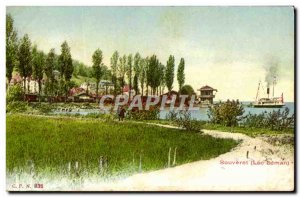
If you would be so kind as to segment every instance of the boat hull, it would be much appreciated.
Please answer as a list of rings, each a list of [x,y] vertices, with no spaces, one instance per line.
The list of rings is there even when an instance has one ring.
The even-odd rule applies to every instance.
[[[281,108],[285,106],[284,104],[253,104],[253,107],[256,108]]]

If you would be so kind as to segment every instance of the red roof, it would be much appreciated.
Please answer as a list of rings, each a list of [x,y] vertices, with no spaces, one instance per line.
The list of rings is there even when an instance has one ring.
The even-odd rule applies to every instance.
[[[86,92],[85,89],[79,87],[77,88],[73,88],[69,90],[69,94],[72,96],[83,92]]]

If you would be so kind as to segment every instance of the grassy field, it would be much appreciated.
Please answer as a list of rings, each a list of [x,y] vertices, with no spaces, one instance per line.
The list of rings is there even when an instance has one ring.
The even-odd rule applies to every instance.
[[[51,118],[44,117],[8,114],[6,119],[7,135],[7,170],[11,171],[28,169],[28,165],[32,161],[37,172],[46,171],[60,173],[66,173],[68,163],[72,161],[72,166],[77,160],[79,163],[79,171],[86,173],[96,173],[98,170],[100,156],[107,157],[108,165],[105,171],[111,176],[121,173],[131,174],[139,171],[140,159],[142,166],[142,171],[146,171],[159,169],[167,167],[169,147],[172,147],[171,156],[171,161],[173,164],[174,152],[174,148],[177,147],[176,156],[176,165],[199,160],[204,160],[212,158],[229,151],[239,143],[230,139],[218,139],[208,136],[181,130],[167,128],[139,123],[127,122],[102,121],[98,120],[56,117]]]

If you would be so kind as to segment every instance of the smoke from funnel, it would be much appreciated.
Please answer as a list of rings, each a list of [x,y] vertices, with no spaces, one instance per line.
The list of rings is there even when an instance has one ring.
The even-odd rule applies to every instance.
[[[278,77],[279,63],[279,62],[276,58],[272,57],[272,59],[271,57],[267,63],[266,63],[264,67],[266,72],[265,81],[267,84],[267,88],[268,86],[268,89],[273,82],[275,80],[273,79]]]

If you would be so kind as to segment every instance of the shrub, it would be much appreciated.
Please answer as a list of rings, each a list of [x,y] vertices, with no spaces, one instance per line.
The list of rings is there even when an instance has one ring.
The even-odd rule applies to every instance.
[[[43,104],[38,107],[39,112],[44,113],[46,114],[51,112],[53,110],[53,106],[48,104],[45,105]]]
[[[203,123],[204,122],[202,122],[192,119],[191,114],[188,110],[175,111],[175,110],[173,111],[169,111],[169,112],[166,116],[167,120],[169,120],[173,122],[176,125],[187,130],[188,131],[194,131],[198,132],[201,131]]]
[[[54,109],[56,108],[56,105],[47,103],[30,103],[29,105],[33,108],[31,109],[35,109],[39,112],[45,114],[49,113]]]
[[[22,101],[23,99],[23,94],[24,92],[22,87],[20,86],[22,85],[17,84],[12,86],[11,85],[8,89],[7,94],[7,102],[18,101]]]
[[[278,131],[285,130],[290,128],[294,128],[294,114],[290,115],[289,114],[289,110],[290,109],[286,108],[284,110],[280,110],[274,111],[267,113],[263,113],[256,115],[248,114],[243,122],[244,126],[246,127],[265,128]]]
[[[237,126],[239,121],[243,119],[244,118],[243,115],[244,111],[243,107],[239,101],[237,100],[238,101],[231,100],[233,101],[228,100],[225,102],[221,102],[212,107],[210,107],[208,112],[208,116],[211,122],[214,123],[221,124],[225,126]]]
[[[174,110],[170,110],[166,116],[166,120],[174,121],[177,120],[178,112]]]
[[[193,87],[189,85],[185,85],[181,88],[180,92],[181,94],[186,95],[193,96],[191,95],[195,94],[195,92],[193,88],[191,88]]]
[[[23,112],[27,111],[27,103],[19,101],[12,101],[8,103],[7,103],[6,107],[6,111],[9,112]]]
[[[159,118],[159,108],[157,107],[150,107],[150,109],[148,110],[142,110],[132,109],[131,111],[127,111],[126,117],[127,119],[140,120],[158,120]]]

